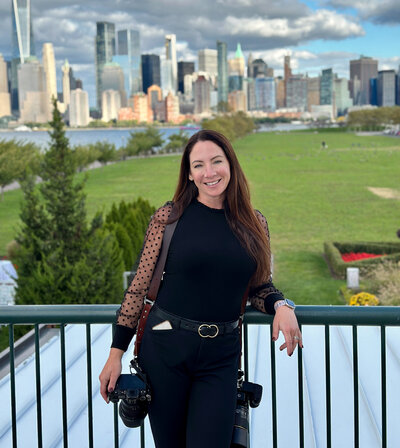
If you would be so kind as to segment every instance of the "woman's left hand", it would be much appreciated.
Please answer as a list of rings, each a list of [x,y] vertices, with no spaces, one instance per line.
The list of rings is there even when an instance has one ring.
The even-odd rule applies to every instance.
[[[297,319],[294,310],[286,306],[282,306],[277,309],[273,322],[273,327],[272,340],[275,341],[278,339],[279,333],[281,330],[285,339],[285,343],[280,346],[281,351],[287,348],[287,353],[290,357],[292,355],[295,349],[297,344],[298,344],[300,348],[303,348],[302,335],[298,325]]]

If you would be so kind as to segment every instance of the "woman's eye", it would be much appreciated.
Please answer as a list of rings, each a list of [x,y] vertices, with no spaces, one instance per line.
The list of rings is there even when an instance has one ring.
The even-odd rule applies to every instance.
[[[200,166],[202,165],[198,164],[193,167],[196,168],[202,167]]]
[[[223,161],[219,160],[215,160],[217,161],[214,161],[214,163],[220,163]]]

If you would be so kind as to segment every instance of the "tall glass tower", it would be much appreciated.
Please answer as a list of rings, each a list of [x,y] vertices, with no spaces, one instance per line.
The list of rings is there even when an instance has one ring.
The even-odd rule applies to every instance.
[[[225,42],[217,41],[217,49],[218,71],[218,104],[223,103],[221,104],[226,104],[228,100],[228,74],[227,51],[227,45]]]
[[[128,97],[137,93],[142,92],[142,72],[141,59],[140,36],[139,32],[134,30],[119,30],[117,36],[118,46],[117,51],[117,55],[113,57],[113,61],[119,64],[123,71],[125,83],[125,90],[128,96]]]
[[[171,61],[171,74],[173,94],[176,94],[178,86],[177,75],[177,65],[176,42],[176,34],[170,34],[165,36],[165,40],[166,58],[167,61]]]
[[[105,64],[112,62],[113,58],[115,55],[115,26],[113,23],[105,22],[97,22],[97,31],[95,39],[95,55],[96,77],[96,85],[97,107],[101,110],[102,84],[102,74]]]
[[[19,107],[18,92],[18,67],[20,63],[24,63],[26,59],[32,56],[35,56],[35,49],[33,35],[31,15],[30,0],[11,0],[12,22],[12,51],[11,74],[11,95],[12,111],[17,112]]]

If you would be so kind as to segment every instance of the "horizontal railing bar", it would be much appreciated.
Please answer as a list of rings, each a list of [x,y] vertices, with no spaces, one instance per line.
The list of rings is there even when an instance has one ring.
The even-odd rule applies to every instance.
[[[0,324],[6,324],[10,323],[29,324],[44,323],[48,324],[69,323],[111,323],[115,321],[116,312],[119,305],[97,305],[28,305],[0,306]],[[400,307],[362,307],[340,306],[320,306],[302,305],[296,307],[296,314],[300,324],[309,325],[371,325],[400,326]],[[246,310],[245,323],[252,324],[268,324],[272,323],[273,316],[267,315],[248,307]]]

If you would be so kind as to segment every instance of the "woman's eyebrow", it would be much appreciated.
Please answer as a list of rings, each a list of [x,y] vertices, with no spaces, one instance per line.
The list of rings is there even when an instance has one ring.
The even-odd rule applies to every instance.
[[[202,163],[204,161],[200,160],[195,160],[191,162],[191,164],[196,163],[200,163],[198,162]],[[210,159],[211,161],[219,157],[222,157],[222,155],[217,155],[215,156]]]

